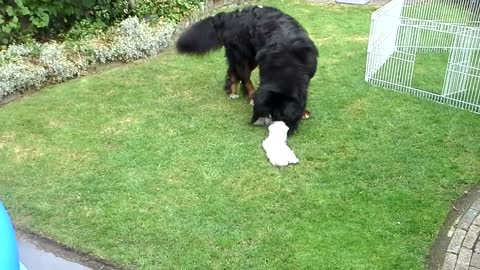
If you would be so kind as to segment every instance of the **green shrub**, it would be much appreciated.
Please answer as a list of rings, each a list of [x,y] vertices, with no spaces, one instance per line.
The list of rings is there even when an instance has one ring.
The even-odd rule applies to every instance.
[[[157,18],[176,23],[204,0],[81,0],[0,0],[0,45],[6,45],[17,42],[22,42],[29,38],[43,41],[59,35],[72,39],[76,39],[93,34],[99,30],[104,30],[114,23],[124,19],[130,15],[147,18]]]
[[[126,17],[130,12],[128,0],[41,0],[0,0],[0,44],[4,45],[9,43],[21,41],[27,37],[34,37],[37,39],[42,39],[59,34],[61,32],[71,28],[77,21],[88,18],[93,22],[99,21],[109,25],[116,20]]]
[[[162,19],[170,21],[177,22],[182,18],[186,16],[189,12],[200,4],[203,0],[137,0],[135,6],[135,13],[140,17],[158,16],[161,20]]]

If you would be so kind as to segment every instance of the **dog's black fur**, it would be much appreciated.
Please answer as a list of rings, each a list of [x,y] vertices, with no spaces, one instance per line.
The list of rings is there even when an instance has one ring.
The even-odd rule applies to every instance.
[[[260,86],[253,96],[254,104],[252,122],[256,121],[259,117],[267,117],[271,116],[273,121],[284,121],[289,128],[289,136],[296,130],[305,112],[307,99],[307,92],[310,80],[316,74],[318,50],[304,29],[295,19],[275,8],[252,6],[236,11],[227,13],[223,12],[195,23],[181,35],[176,44],[177,50],[181,53],[191,53],[202,54],[224,46],[228,64],[227,79],[225,88],[227,92],[231,84],[230,76],[239,80],[245,85],[250,81],[250,73],[258,64],[260,72]]]

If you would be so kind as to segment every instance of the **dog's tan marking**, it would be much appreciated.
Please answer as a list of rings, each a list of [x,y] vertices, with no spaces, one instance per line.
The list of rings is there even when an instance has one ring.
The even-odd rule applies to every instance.
[[[304,115],[303,113],[302,119],[309,119],[311,116],[311,112],[307,110],[305,110]]]
[[[239,81],[237,77],[236,77],[234,73],[231,72],[230,71],[228,76],[231,84],[230,87],[230,98],[237,98],[238,96],[237,92]]]
[[[255,91],[255,88],[252,82],[250,77],[251,77],[252,68],[247,64],[246,66],[245,64],[246,78],[245,87],[247,96],[249,101],[249,103],[253,105],[253,95]]]

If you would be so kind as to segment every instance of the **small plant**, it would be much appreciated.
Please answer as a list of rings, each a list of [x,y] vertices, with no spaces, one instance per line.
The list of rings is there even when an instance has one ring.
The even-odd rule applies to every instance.
[[[4,96],[18,92],[23,92],[27,90],[32,89],[39,88],[47,79],[47,70],[41,66],[36,65],[26,62],[19,63],[11,63],[4,65],[0,66],[0,101]]]
[[[126,62],[137,59],[155,55],[167,47],[172,36],[176,28],[171,24],[160,24],[157,26],[150,26],[145,22],[140,20],[136,17],[130,17],[120,23],[119,27],[113,30],[113,39],[110,46],[101,46],[96,49],[95,56],[96,60],[102,63],[108,61],[117,60]]]
[[[47,71],[47,74],[50,79],[54,81],[63,81],[80,75],[83,70],[85,70],[87,63],[82,57],[78,57],[75,61],[69,58],[65,49],[64,45],[55,43],[51,43],[43,45],[41,51],[39,59],[41,64],[44,66]]]

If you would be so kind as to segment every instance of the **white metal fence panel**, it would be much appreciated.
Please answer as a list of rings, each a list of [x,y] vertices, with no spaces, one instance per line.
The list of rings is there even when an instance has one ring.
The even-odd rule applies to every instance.
[[[369,63],[367,66],[366,79],[377,72],[394,53],[396,49],[397,30],[400,24],[400,17],[403,4],[403,0],[398,0],[387,3],[383,8],[372,14],[372,22],[368,48],[369,54],[373,56],[368,58]]]
[[[386,5],[376,11],[372,15],[365,80],[372,84],[398,91],[410,93],[421,97],[448,104],[475,112],[480,114],[480,0],[393,0]],[[428,85],[428,76],[437,74],[445,74],[441,86]],[[422,73],[426,67],[435,69],[430,70],[431,74]]]

